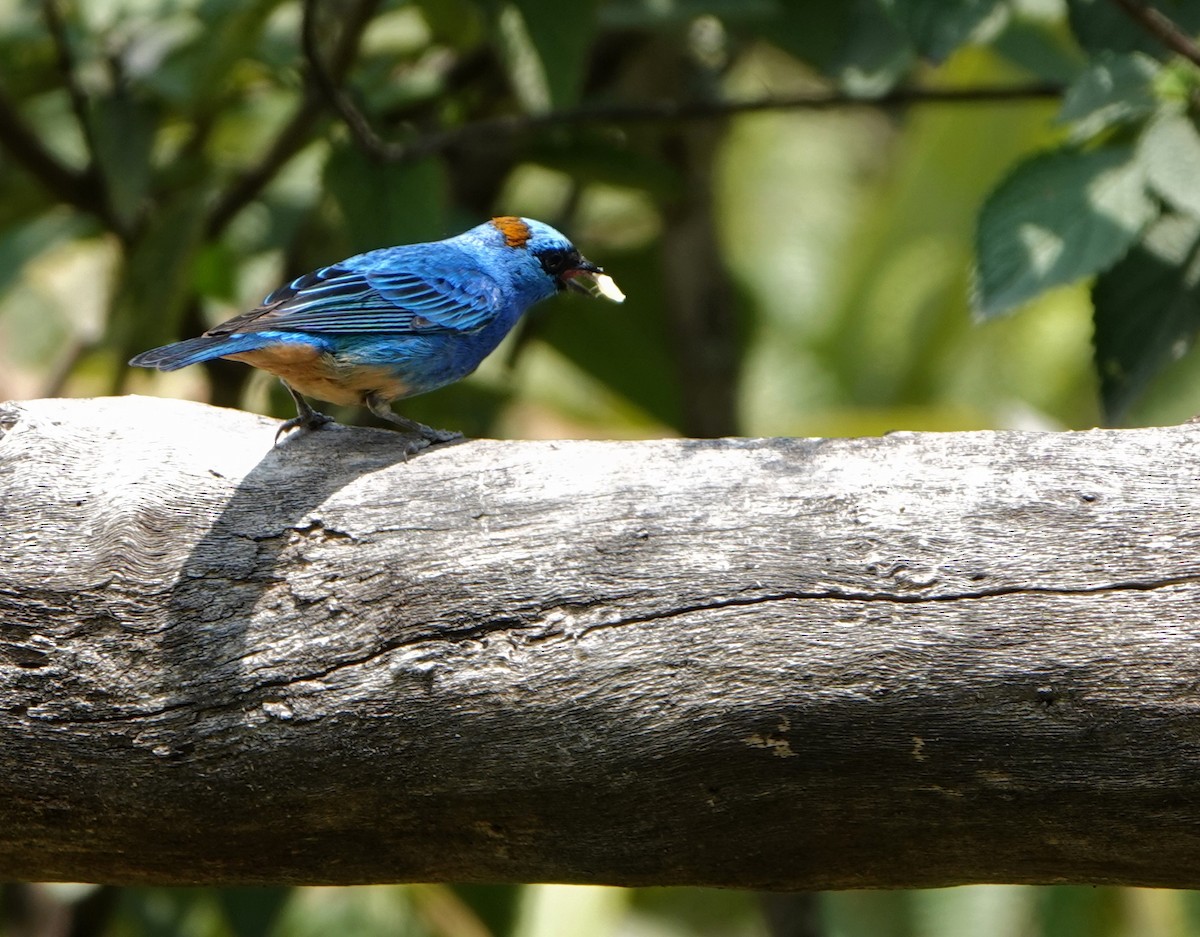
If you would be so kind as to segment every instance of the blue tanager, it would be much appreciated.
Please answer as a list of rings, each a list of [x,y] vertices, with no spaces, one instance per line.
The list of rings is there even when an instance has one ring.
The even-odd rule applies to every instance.
[[[446,240],[372,250],[298,278],[268,295],[261,305],[208,330],[203,335],[146,351],[133,358],[129,364],[169,371],[216,357],[242,361],[278,376],[294,398],[298,415],[282,424],[276,438],[292,429],[313,430],[333,420],[313,409],[302,395],[338,404],[362,405],[381,418],[419,435],[427,444],[453,440],[462,434],[434,429],[393,413],[389,402],[443,387],[470,374],[499,343],[529,307],[569,287],[620,302],[625,298],[614,282],[553,227],[528,218],[499,217]]]

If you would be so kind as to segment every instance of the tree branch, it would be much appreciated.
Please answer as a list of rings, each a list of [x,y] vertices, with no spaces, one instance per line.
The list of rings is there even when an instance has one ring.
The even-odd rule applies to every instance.
[[[311,139],[313,127],[321,111],[314,98],[306,95],[291,118],[274,139],[257,164],[237,177],[214,204],[206,228],[206,236],[211,239],[218,237],[238,213],[253,201],[278,173]]]
[[[1172,20],[1157,9],[1139,0],[1112,0],[1144,29],[1160,41],[1163,45],[1200,66],[1200,46]]]
[[[42,142],[21,116],[16,106],[4,91],[0,88],[0,145],[55,198],[64,203],[105,220],[105,210],[93,177],[65,166]]]
[[[330,82],[335,87],[341,82],[353,63],[362,34],[379,6],[380,0],[359,0],[340,18],[341,28],[328,71],[319,79],[314,77],[310,65],[305,93],[295,112],[256,165],[237,178],[215,204],[206,228],[209,238],[218,236],[232,219],[255,198],[289,161],[311,140],[314,126],[325,110],[327,100],[317,86],[318,81]]]
[[[1187,520],[1200,514],[1195,462],[1200,426],[1075,433],[897,434],[880,439],[599,442],[462,442],[405,460],[400,440],[385,431],[331,427],[272,447],[276,421],[172,400],[117,398],[0,405],[0,879],[207,883],[525,880],[795,888],[940,885],[970,882],[1114,882],[1189,887],[1200,885],[1200,740],[1195,731],[1195,610],[1200,599],[1200,555]]]
[[[376,136],[362,113],[355,108],[337,80],[328,71],[323,61],[317,38],[317,8],[319,0],[304,0],[302,18],[301,41],[309,75],[317,92],[343,121],[362,148],[368,152],[375,152],[384,146],[382,140]]]
[[[42,0],[41,7],[43,19],[54,45],[59,72],[68,95],[73,113],[88,153],[88,166],[83,174],[94,191],[95,209],[98,215],[112,231],[125,239],[128,233],[112,208],[107,182],[105,178],[87,97],[77,78],[75,60],[58,0]]]
[[[1028,85],[950,89],[924,88],[898,88],[872,99],[836,91],[798,94],[752,99],[683,101],[662,100],[631,103],[595,104],[538,114],[513,114],[480,120],[401,142],[384,142],[346,96],[341,94],[329,103],[348,125],[359,146],[372,157],[385,162],[405,162],[428,157],[468,141],[531,133],[560,127],[599,124],[624,125],[647,123],[678,123],[716,120],[747,113],[781,110],[823,110],[862,107],[894,108],[931,104],[1011,103],[1062,96],[1063,86],[1056,83],[1037,83]],[[313,66],[314,75],[320,70],[320,64]]]

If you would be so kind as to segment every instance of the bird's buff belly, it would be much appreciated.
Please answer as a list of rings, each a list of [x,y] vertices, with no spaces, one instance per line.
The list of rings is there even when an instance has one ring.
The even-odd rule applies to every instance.
[[[346,362],[309,345],[297,344],[280,344],[253,351],[227,355],[229,359],[243,362],[276,375],[300,394],[339,405],[361,405],[369,394],[388,401],[408,396],[413,389],[397,376],[392,368]]]

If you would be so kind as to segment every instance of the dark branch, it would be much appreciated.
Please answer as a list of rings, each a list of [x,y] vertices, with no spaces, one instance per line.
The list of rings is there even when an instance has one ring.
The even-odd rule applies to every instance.
[[[58,200],[104,219],[104,210],[93,178],[87,174],[70,168],[58,160],[23,119],[12,100],[0,89],[0,146]]]
[[[339,38],[331,55],[328,73],[317,79],[309,66],[309,83],[304,96],[296,111],[257,164],[238,178],[217,202],[209,219],[207,231],[209,237],[218,236],[235,215],[250,203],[276,175],[312,138],[312,129],[326,108],[326,99],[318,84],[322,79],[337,88],[356,57],[361,36],[381,0],[360,0],[341,17],[342,27]]]
[[[42,0],[41,9],[44,22],[52,40],[63,85],[68,94],[73,113],[88,152],[89,164],[82,174],[93,191],[94,204],[91,210],[96,212],[111,230],[124,237],[123,225],[113,212],[101,163],[87,95],[78,81],[75,60],[58,0]]]
[[[313,85],[326,102],[346,124],[362,149],[370,153],[377,152],[388,145],[376,135],[364,115],[356,108],[342,89],[340,84],[325,67],[317,39],[317,12],[318,0],[304,0],[301,35],[302,47]]]
[[[216,202],[207,224],[207,235],[211,238],[219,236],[231,220],[258,195],[288,161],[297,154],[310,139],[313,125],[321,110],[310,97],[306,97],[256,165],[239,176]]]
[[[1154,7],[1139,0],[1114,0],[1112,1],[1165,46],[1195,64],[1200,66],[1200,47],[1172,20]]]
[[[43,0],[41,6],[43,18],[54,45],[58,67],[64,88],[67,90],[73,113],[93,161],[96,157],[95,138],[89,112],[89,106],[86,94],[77,80],[74,57],[67,34],[65,22],[57,0]]]
[[[478,121],[403,142],[383,142],[343,94],[328,103],[346,120],[360,146],[376,159],[395,162],[414,160],[438,153],[467,140],[530,133],[555,127],[600,124],[674,123],[714,120],[746,113],[776,110],[823,110],[854,107],[906,107],[924,104],[1002,103],[1061,97],[1064,88],[1056,83],[1039,83],[1030,85],[952,89],[901,88],[872,99],[835,92],[794,95],[745,100],[648,101],[626,104],[591,105],[541,114],[513,114]],[[320,71],[320,63],[309,62],[314,74]]]

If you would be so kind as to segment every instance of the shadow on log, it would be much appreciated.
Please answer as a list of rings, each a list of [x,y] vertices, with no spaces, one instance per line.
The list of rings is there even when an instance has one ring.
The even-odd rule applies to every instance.
[[[1060,433],[897,434],[874,439],[605,442],[463,442],[404,459],[399,437],[386,431],[332,427],[273,448],[273,420],[176,401],[128,397],[0,404],[0,878],[128,883],[342,883],[422,880],[698,884],[777,889],[919,886],[988,881],[1200,885],[1199,427]]]

